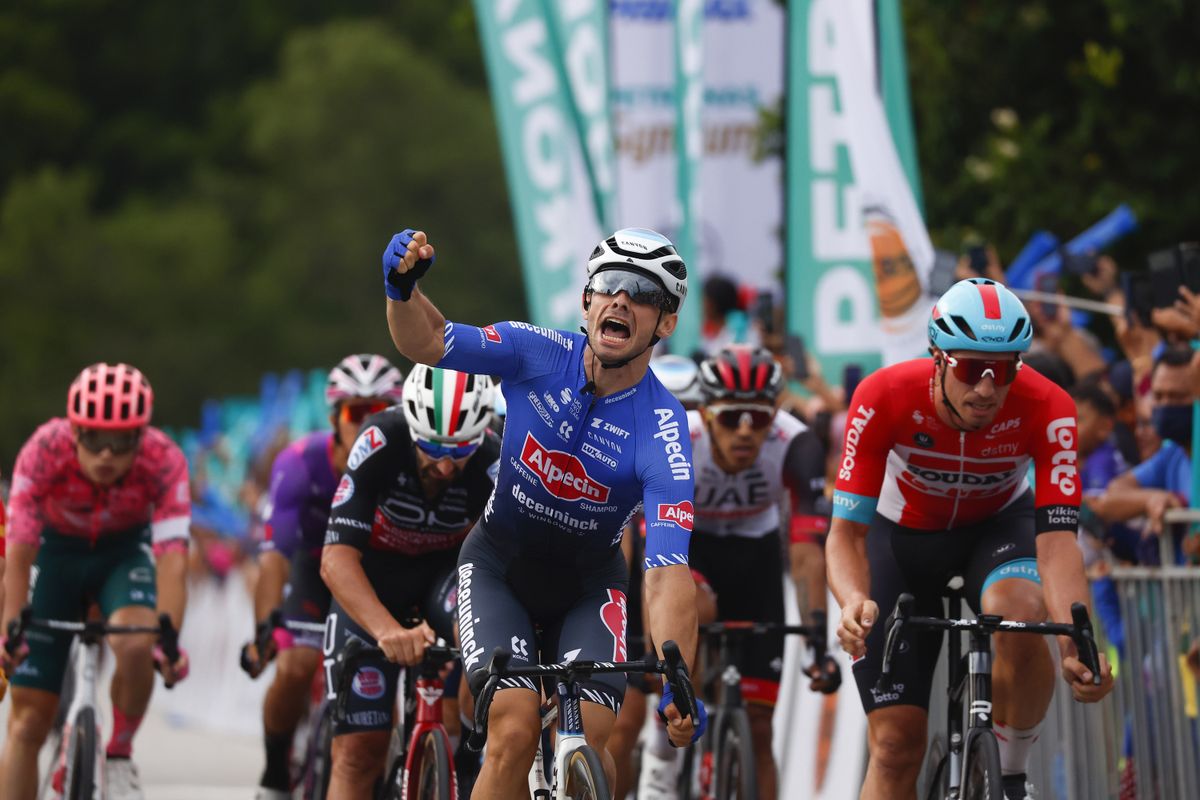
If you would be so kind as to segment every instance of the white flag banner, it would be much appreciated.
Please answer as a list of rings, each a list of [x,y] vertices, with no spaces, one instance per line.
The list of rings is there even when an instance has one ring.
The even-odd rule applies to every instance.
[[[693,299],[698,299],[703,275],[723,274],[745,285],[779,292],[783,265],[782,218],[783,178],[780,158],[756,158],[761,108],[775,108],[784,92],[784,11],[774,0],[707,0],[703,25],[703,159],[700,166],[701,212],[696,234],[699,255],[696,264],[688,263]],[[656,228],[671,238],[678,233],[683,216],[677,196],[676,114],[674,44],[675,3],[670,0],[616,0],[611,3],[610,35],[614,122],[618,152],[618,226],[638,225]]]

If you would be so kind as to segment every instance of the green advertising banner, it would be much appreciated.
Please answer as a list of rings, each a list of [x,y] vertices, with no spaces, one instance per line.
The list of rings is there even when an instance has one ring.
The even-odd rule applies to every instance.
[[[675,135],[677,171],[676,181],[680,218],[680,226],[676,244],[689,270],[689,298],[681,310],[677,329],[671,341],[673,353],[691,354],[699,344],[700,320],[699,240],[702,219],[700,174],[704,148],[702,118],[704,98],[703,43],[704,0],[675,0],[675,91],[676,117]]]
[[[587,23],[588,15],[568,12],[565,7],[601,6],[600,1],[562,3],[566,47],[590,38],[594,44],[580,47],[581,57],[564,59],[554,42],[556,36],[542,0],[475,0],[474,4],[500,137],[531,319],[538,325],[574,331],[580,320],[579,298],[584,278],[582,266],[600,234],[598,215],[594,212],[597,204],[588,177],[588,159],[577,135],[572,106],[579,108],[583,128],[590,130],[597,78],[597,58],[601,63],[604,38]],[[573,97],[563,72],[580,74],[579,92]],[[592,159],[592,170],[599,175],[606,168]],[[599,90],[606,108],[606,88]]]
[[[881,365],[922,355],[930,305],[922,287],[934,254],[876,87],[874,1],[804,0],[789,5],[789,30],[787,128],[787,302],[789,330],[802,336],[831,384],[839,382],[845,365],[854,363],[869,371]],[[881,61],[886,86],[888,72],[897,67]]]

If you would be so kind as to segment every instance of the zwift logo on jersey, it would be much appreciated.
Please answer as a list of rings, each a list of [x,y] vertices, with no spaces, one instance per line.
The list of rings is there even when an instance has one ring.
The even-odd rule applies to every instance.
[[[653,410],[657,417],[658,431],[652,437],[661,440],[664,444],[664,449],[667,455],[667,460],[674,480],[692,480],[691,466],[683,452],[680,442],[680,426],[673,409],[667,408],[657,408]]]
[[[355,470],[371,456],[386,445],[387,440],[378,426],[372,425],[361,433],[356,440],[348,457],[347,464],[348,469]]]
[[[1046,432],[1048,442],[1056,444],[1062,449],[1051,457],[1052,466],[1049,475],[1050,481],[1066,496],[1074,495],[1077,487],[1076,479],[1077,473],[1076,465],[1077,457],[1075,449],[1075,434],[1076,420],[1072,417],[1061,417],[1049,423]]]
[[[555,497],[568,501],[588,500],[602,504],[608,500],[610,487],[591,478],[582,462],[572,454],[546,448],[531,433],[527,433],[520,461],[536,474],[546,491]]]
[[[842,480],[850,480],[855,464],[855,460],[857,453],[857,446],[860,442],[863,431],[869,422],[876,413],[875,409],[859,405],[856,415],[848,424],[845,439],[843,457],[838,476]]]
[[[660,521],[676,524],[689,532],[693,531],[694,517],[694,508],[691,502],[686,500],[675,504],[658,504],[658,517]]]

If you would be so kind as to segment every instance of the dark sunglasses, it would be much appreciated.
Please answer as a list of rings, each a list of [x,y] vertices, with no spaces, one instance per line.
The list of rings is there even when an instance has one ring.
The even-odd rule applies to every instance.
[[[613,269],[599,272],[592,277],[588,285],[587,290],[597,294],[614,295],[624,291],[633,303],[666,309],[669,297],[662,285],[648,276],[624,270]]]
[[[737,430],[744,424],[748,423],[753,430],[761,430],[770,426],[775,418],[775,409],[764,407],[760,405],[726,405],[716,407],[710,410],[713,419],[722,427],[732,430]]]
[[[113,430],[82,428],[78,430],[77,438],[80,445],[89,452],[97,455],[108,449],[115,455],[124,455],[134,450],[139,443],[141,430]]]
[[[436,460],[448,457],[456,460],[471,457],[483,442],[474,442],[457,445],[439,443],[416,438],[415,443],[418,448],[428,456]]]
[[[987,377],[991,377],[996,386],[1006,386],[1010,384],[1016,379],[1021,363],[1019,359],[1003,359],[997,360],[983,359],[956,358],[946,354],[948,365],[957,379],[966,384],[974,386]]]
[[[366,417],[387,409],[391,404],[387,401],[378,401],[369,403],[346,403],[341,406],[339,414],[340,420],[344,423],[349,423],[360,425]]]

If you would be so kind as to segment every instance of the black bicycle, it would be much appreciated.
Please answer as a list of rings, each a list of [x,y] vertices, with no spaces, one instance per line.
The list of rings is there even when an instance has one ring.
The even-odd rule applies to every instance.
[[[908,593],[900,595],[886,623],[886,638],[880,675],[875,689],[882,693],[890,673],[892,656],[900,640],[899,633],[906,626],[918,629],[969,633],[969,645],[966,654],[961,652],[961,636],[948,636],[948,685],[947,738],[931,746],[929,782],[925,796],[931,800],[996,800],[1004,798],[998,744],[993,728],[991,671],[992,663],[991,636],[997,632],[1069,636],[1078,648],[1080,661],[1092,672],[1096,686],[1101,682],[1098,653],[1087,608],[1083,603],[1072,604],[1072,624],[1007,621],[998,615],[981,614],[975,619],[952,619],[912,615],[915,599]],[[950,610],[961,612],[963,599],[960,592],[952,591]]]
[[[832,681],[827,691],[834,691],[841,682],[840,670],[834,661],[834,672],[825,671],[826,654],[818,642],[824,642],[824,631],[817,632],[809,626],[741,621],[722,621],[700,626],[700,633],[705,639],[716,642],[717,659],[704,673],[702,684],[717,701],[709,707],[709,727],[697,746],[685,752],[680,773],[679,796],[685,800],[724,800],[731,798],[754,800],[758,795],[758,784],[750,722],[741,689],[742,675],[736,665],[746,637],[770,634],[799,635],[812,642],[815,661]]]
[[[460,656],[457,649],[435,644],[427,648],[419,664],[406,668],[401,714],[396,718],[384,782],[375,795],[382,800],[400,800],[405,797],[420,800],[455,800],[458,791],[452,746],[442,722],[442,699],[444,688],[441,671]],[[383,656],[382,650],[359,639],[350,639],[336,658],[337,698],[334,702],[333,718],[339,720],[345,717],[347,700],[359,667],[365,659]]]
[[[468,740],[468,748],[478,753],[486,742],[488,718],[491,703],[501,680],[515,677],[556,680],[557,709],[543,708],[543,733],[530,777],[531,792],[535,800],[609,800],[612,796],[599,754],[586,741],[580,704],[582,693],[580,682],[595,674],[610,673],[658,673],[666,676],[674,691],[676,706],[682,716],[691,716],[695,707],[694,693],[686,665],[675,642],[667,640],[662,647],[665,660],[659,661],[651,654],[641,661],[622,662],[572,661],[563,663],[522,666],[509,666],[512,654],[503,648],[494,649],[482,678],[483,684],[476,703],[474,731]],[[555,717],[558,721],[557,735],[551,745],[547,721]]]

